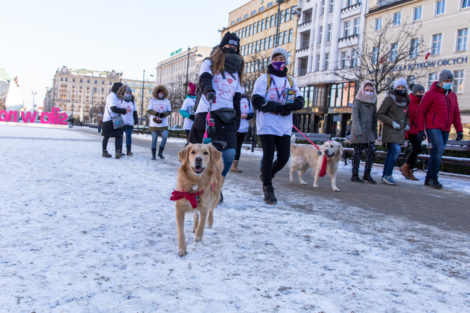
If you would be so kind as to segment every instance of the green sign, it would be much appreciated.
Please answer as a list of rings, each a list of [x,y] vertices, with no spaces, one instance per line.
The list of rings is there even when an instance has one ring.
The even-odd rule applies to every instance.
[[[170,56],[173,56],[182,52],[182,48],[179,49],[173,52],[171,52]]]

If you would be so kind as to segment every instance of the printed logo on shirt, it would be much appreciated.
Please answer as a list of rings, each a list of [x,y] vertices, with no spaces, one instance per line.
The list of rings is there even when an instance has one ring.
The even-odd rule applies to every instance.
[[[216,95],[219,97],[229,100],[233,99],[236,87],[235,80],[231,78],[226,79],[223,79],[221,75],[216,75],[216,77],[214,77],[214,83],[216,91]]]

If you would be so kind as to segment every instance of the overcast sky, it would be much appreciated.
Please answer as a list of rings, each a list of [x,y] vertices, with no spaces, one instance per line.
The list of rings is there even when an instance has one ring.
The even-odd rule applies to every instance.
[[[119,0],[2,0],[0,6],[0,65],[13,77],[18,76],[21,92],[26,104],[32,103],[32,91],[38,92],[35,103],[42,103],[46,88],[52,86],[52,80],[56,70],[64,65],[71,68],[82,68],[96,70],[122,70],[125,78],[142,79],[142,69],[154,74],[158,62],[169,57],[172,51],[197,45],[212,46],[220,41],[219,29],[228,25],[228,13],[249,0],[184,0],[180,1],[142,0],[123,1]]]

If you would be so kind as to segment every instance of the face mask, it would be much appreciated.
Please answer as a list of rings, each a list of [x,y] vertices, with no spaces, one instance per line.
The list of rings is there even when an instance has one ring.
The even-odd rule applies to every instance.
[[[414,96],[420,99],[424,96],[422,95],[416,95]]]
[[[404,96],[406,95],[406,90],[395,90],[395,94],[396,94],[403,97]]]
[[[225,58],[224,69],[231,74],[238,72],[241,67],[243,60],[243,59],[240,55],[236,54],[226,54]]]
[[[124,96],[124,100],[128,102],[132,100],[132,95],[130,94],[125,94]]]
[[[280,61],[278,62],[273,62],[271,63],[274,69],[274,70],[279,71],[280,71],[284,70],[286,62]]]
[[[364,94],[368,96],[372,96],[374,93],[371,91],[365,91]]]
[[[163,93],[158,93],[158,95],[157,95],[159,99],[163,99],[164,95]]]
[[[237,52],[236,50],[232,48],[225,47],[221,49],[223,50],[222,51],[227,54],[236,54]]]
[[[452,85],[454,84],[450,83],[444,83],[443,85],[442,83],[442,88],[445,90],[452,90]]]

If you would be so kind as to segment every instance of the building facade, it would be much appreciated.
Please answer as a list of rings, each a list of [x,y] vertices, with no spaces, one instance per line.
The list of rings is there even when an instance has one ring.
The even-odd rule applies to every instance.
[[[424,52],[419,55],[413,53],[413,49],[410,49],[409,61],[405,60],[400,66],[404,70],[403,72],[410,82],[420,83],[428,89],[433,82],[437,80],[441,70],[446,69],[453,71],[455,79],[453,91],[457,94],[462,120],[466,129],[465,133],[467,136],[470,125],[470,53],[469,40],[470,14],[470,0],[369,0],[369,10],[366,20],[367,37],[371,40],[374,35],[374,31],[387,21],[392,19],[394,24],[408,23],[418,29],[418,33],[416,45]],[[389,32],[398,32],[400,27],[390,27]],[[418,59],[414,64],[410,65],[411,60]]]
[[[305,132],[328,133],[337,136],[345,136],[347,122],[351,118],[352,104],[357,90],[358,84],[354,78],[349,78],[348,72],[353,68],[359,66],[364,34],[365,16],[367,9],[367,1],[355,0],[300,0],[301,16],[298,27],[295,74],[298,83],[305,99],[305,109],[294,117],[294,124]]]
[[[271,52],[277,45],[284,48],[288,51],[288,58],[287,62],[290,75],[293,75],[293,71],[295,56],[295,43],[297,24],[297,0],[272,1],[260,0],[252,0],[229,13],[228,26],[222,30],[222,36],[229,31],[237,34],[240,39],[241,54],[244,58],[245,65],[244,70],[245,80],[244,84],[248,94],[251,94],[254,83],[259,76],[265,72],[270,61]]]

